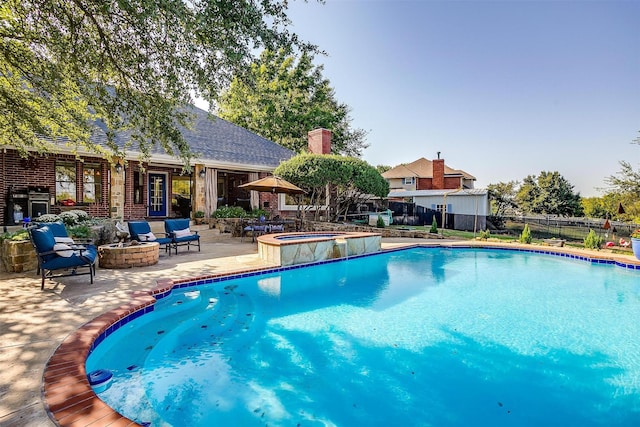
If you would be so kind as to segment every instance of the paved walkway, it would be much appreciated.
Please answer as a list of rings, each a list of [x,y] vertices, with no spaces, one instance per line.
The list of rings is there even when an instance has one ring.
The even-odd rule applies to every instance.
[[[40,291],[40,278],[33,272],[22,274],[0,273],[0,426],[54,426],[45,411],[42,396],[42,378],[45,364],[64,338],[90,320],[105,312],[126,304],[132,291],[150,289],[158,278],[186,278],[270,266],[258,257],[256,244],[236,238],[224,237],[209,237],[203,239],[201,252],[187,251],[181,248],[178,255],[168,256],[162,253],[159,263],[153,266],[123,270],[111,270],[99,269],[93,285],[87,285],[88,276],[60,278],[58,282],[46,281],[44,291]],[[418,239],[383,239],[383,248],[422,243],[444,243]]]

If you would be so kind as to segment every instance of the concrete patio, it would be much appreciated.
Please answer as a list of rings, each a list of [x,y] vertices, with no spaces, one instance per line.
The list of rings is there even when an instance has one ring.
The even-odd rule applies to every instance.
[[[46,363],[63,340],[82,325],[103,313],[121,306],[129,301],[132,292],[152,288],[158,278],[185,278],[271,266],[258,257],[256,244],[249,241],[218,234],[215,230],[202,230],[202,252],[187,251],[182,248],[177,255],[161,254],[159,263],[153,266],[119,270],[98,269],[94,285],[88,285],[88,276],[68,277],[46,282],[44,291],[40,291],[40,278],[35,271],[17,274],[0,273],[0,402],[0,426],[50,426],[55,425],[46,412],[42,397],[43,374]],[[464,241],[428,241],[421,239],[397,238],[384,238],[381,245],[385,249],[412,244],[467,245],[474,242]],[[562,248],[542,248],[557,251],[572,251],[584,256],[603,258],[621,258],[613,255],[590,251]],[[640,263],[629,257],[622,257],[623,262]],[[486,242],[477,242],[483,246],[494,246]]]

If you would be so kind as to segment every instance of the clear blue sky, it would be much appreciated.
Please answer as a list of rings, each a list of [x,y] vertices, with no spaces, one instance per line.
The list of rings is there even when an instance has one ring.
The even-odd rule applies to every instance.
[[[383,164],[393,166],[425,157],[432,160],[440,150],[447,165],[475,175],[477,189],[492,183],[516,180],[545,171],[559,171],[584,197],[601,195],[597,188],[605,187],[604,178],[620,170],[618,162],[626,159],[636,168],[640,166],[640,146],[630,143],[640,135],[640,1],[409,1],[327,0],[325,5],[292,1],[289,12],[294,32],[327,52],[328,56],[318,56],[315,63],[324,65],[323,75],[330,80],[338,101],[351,106],[352,126],[369,131],[363,159],[373,165]]]

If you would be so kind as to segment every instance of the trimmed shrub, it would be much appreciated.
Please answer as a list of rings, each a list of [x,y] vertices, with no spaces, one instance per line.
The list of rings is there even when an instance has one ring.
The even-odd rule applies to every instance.
[[[438,231],[437,226],[437,222],[435,218],[435,216],[432,221],[431,227],[429,231],[430,233],[437,234]]]
[[[597,235],[593,229],[590,229],[589,233],[584,239],[584,247],[588,249],[594,249],[599,250],[601,247],[603,243],[603,239],[602,237]]]
[[[243,218],[247,216],[246,211],[242,207],[234,206],[226,206],[218,209],[211,214],[211,218]]]
[[[85,211],[80,209],[73,209],[75,210],[70,210],[66,212],[71,213],[77,216],[78,220],[76,221],[80,222],[89,221],[91,218],[89,214]]]
[[[33,220],[36,222],[43,223],[49,223],[61,221],[61,217],[55,214],[44,214]]]
[[[382,216],[379,215],[377,220],[376,227],[379,228],[385,228],[384,220],[383,220]]]
[[[519,242],[526,244],[531,244],[532,240],[532,237],[530,229],[528,224],[525,224],[522,232],[519,239]]]
[[[72,226],[78,224],[79,220],[78,216],[75,212],[71,211],[66,211],[68,212],[62,212],[59,216],[59,217],[63,222],[64,224],[68,226]]]

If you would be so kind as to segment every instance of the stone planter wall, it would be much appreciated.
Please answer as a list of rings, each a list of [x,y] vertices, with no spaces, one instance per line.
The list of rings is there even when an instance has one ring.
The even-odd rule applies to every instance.
[[[30,241],[17,241],[3,240],[0,252],[2,260],[1,266],[4,272],[18,273],[35,270],[37,267],[37,257],[33,246]]]
[[[244,223],[244,220],[240,218],[209,218],[209,227],[217,229],[222,233],[231,233],[232,237],[241,237],[242,233],[242,227]]]

